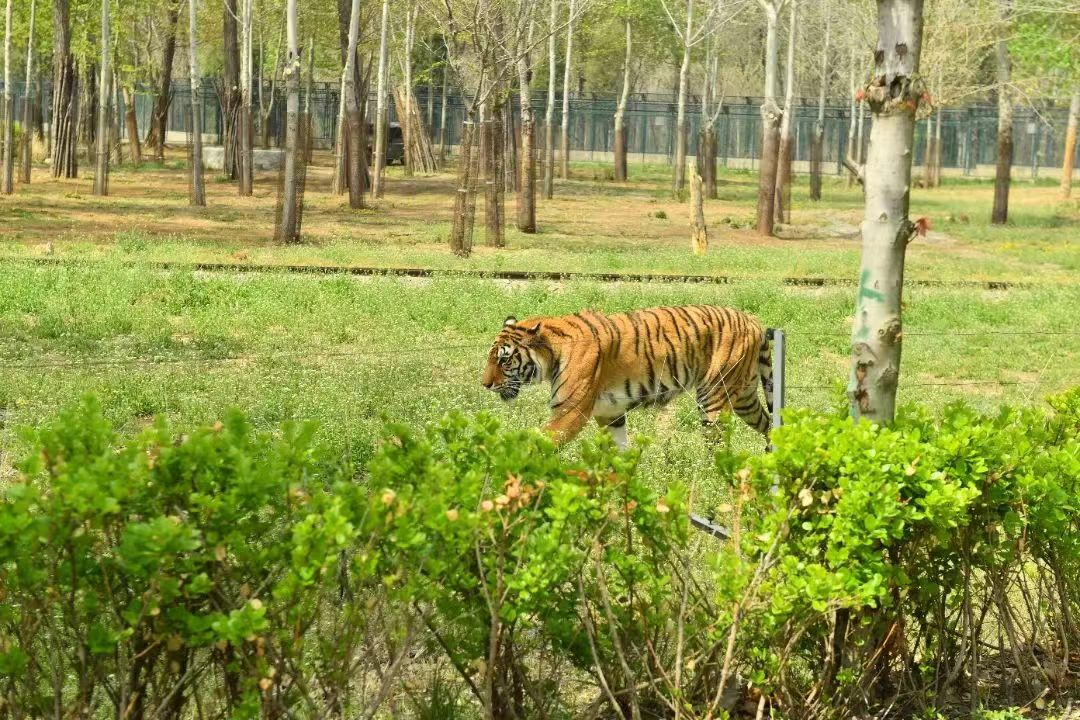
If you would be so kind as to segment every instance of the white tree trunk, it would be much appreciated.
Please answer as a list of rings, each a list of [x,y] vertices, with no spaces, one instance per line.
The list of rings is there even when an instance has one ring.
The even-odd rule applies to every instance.
[[[825,5],[825,35],[823,44],[820,68],[819,99],[818,110],[811,150],[810,200],[820,200],[822,187],[822,170],[824,151],[825,111],[829,72],[829,57],[831,26],[831,15],[828,5]]]
[[[3,106],[0,112],[2,119],[2,136],[1,140],[3,151],[0,161],[2,165],[2,177],[0,177],[0,194],[13,194],[14,157],[13,144],[14,107],[13,103],[11,62],[13,27],[13,0],[7,0],[5,17],[4,56],[4,79]]]
[[[761,162],[759,172],[759,192],[757,206],[756,228],[758,233],[769,236],[773,235],[776,179],[778,165],[779,143],[779,127],[782,116],[782,112],[776,102],[778,67],[778,0],[761,0],[766,19],[766,45],[764,99],[761,108],[763,137]]]
[[[676,193],[684,188],[686,184],[687,127],[686,113],[686,98],[688,90],[688,78],[690,60],[693,26],[693,12],[694,0],[687,0],[687,19],[683,41],[683,55],[679,73],[679,83],[677,109],[674,187]]]
[[[1074,93],[1071,100],[1064,150],[1061,180],[1061,194],[1063,199],[1068,199],[1071,194],[1071,189],[1077,143],[1078,116],[1080,118],[1080,87]]]
[[[192,128],[191,171],[192,175],[190,197],[190,204],[194,206],[205,206],[205,190],[203,176],[202,153],[202,107],[200,79],[198,65],[197,38],[197,10],[198,0],[189,0],[189,74],[191,98]]]
[[[531,71],[529,53],[520,51],[517,64],[520,104],[521,139],[520,168],[518,176],[519,191],[517,199],[517,228],[524,233],[536,233],[536,142],[535,119],[531,101]],[[531,20],[525,42],[526,47],[530,46],[534,27]]]
[[[850,97],[849,119],[846,154],[848,159],[853,163],[858,163],[858,150],[855,144],[856,140],[857,115],[860,105],[856,98],[856,50],[854,42],[851,47],[849,69]],[[849,173],[847,183],[849,188],[853,185],[856,179],[854,174]]]
[[[560,150],[560,178],[569,179],[569,155],[570,151],[569,134],[570,88],[573,51],[574,20],[576,0],[569,0],[569,17],[566,30],[566,52],[564,62],[563,97],[562,108]]]
[[[388,124],[387,90],[388,54],[389,0],[383,0],[380,38],[378,72],[376,113],[375,170],[373,181],[373,193],[376,198],[384,197],[384,175],[387,144]]]
[[[917,82],[921,50],[923,19],[923,0],[878,0],[878,39],[873,80],[866,93],[866,100],[874,114],[865,177],[865,209],[862,227],[862,257],[852,341],[852,366],[847,391],[853,416],[885,425],[893,421],[900,367],[902,327],[901,322],[903,272],[907,245],[914,237],[918,228],[908,217],[915,116],[921,93]]]
[[[627,140],[625,130],[625,112],[630,91],[630,64],[632,56],[632,34],[630,18],[625,20],[625,52],[623,68],[623,82],[614,117],[614,133],[615,181],[626,182],[628,173],[627,160]]]
[[[545,126],[544,173],[544,195],[546,199],[553,199],[554,161],[554,121],[556,78],[556,33],[558,0],[550,0],[550,13],[548,46],[549,78],[546,107]]]
[[[109,138],[111,123],[111,109],[113,94],[111,90],[112,72],[110,66],[111,49],[110,44],[110,33],[109,0],[101,0],[100,54],[99,101],[97,124],[96,151],[97,152],[93,190],[93,194],[99,196],[108,195],[108,183],[110,152]]]
[[[239,140],[237,152],[238,166],[238,195],[249,196],[253,193],[253,145],[252,100],[252,24],[253,0],[241,0],[241,43],[240,86],[241,94],[238,123],[239,129],[238,135]]]
[[[783,116],[781,123],[776,186],[775,217],[778,222],[790,222],[790,194],[792,151],[792,123],[795,74],[795,55],[798,0],[790,0],[791,5],[785,73],[784,102]]]
[[[286,85],[286,130],[280,218],[278,224],[276,240],[281,243],[299,242],[300,236],[300,217],[302,202],[299,191],[301,185],[300,174],[303,170],[298,156],[300,136],[299,117],[299,86],[301,71],[298,34],[297,0],[287,0],[286,13],[287,54],[284,70]]]
[[[403,132],[405,175],[411,177],[414,173],[415,160],[412,145],[412,134],[414,130],[412,119],[413,87],[413,76],[412,53],[414,47],[416,14],[420,8],[415,8],[410,4],[406,9],[406,21],[405,42],[403,50],[404,56],[404,82],[405,86],[404,103],[404,119],[400,122]]]
[[[343,192],[346,184],[350,187],[350,206],[354,208],[361,207],[363,202],[361,187],[353,188],[352,184],[359,184],[363,171],[356,172],[350,163],[346,161],[346,147],[349,142],[359,142],[359,138],[346,140],[352,134],[346,119],[347,114],[358,112],[358,102],[355,75],[356,52],[359,34],[360,0],[352,0],[350,10],[349,31],[345,63],[342,74],[339,113],[335,187],[337,193]],[[347,153],[354,158],[364,158],[365,148],[359,153]],[[346,169],[348,166],[349,182],[346,183]]]
[[[29,185],[31,178],[32,153],[33,145],[33,107],[35,99],[33,77],[34,39],[36,8],[36,0],[31,0],[30,16],[26,56],[26,71],[24,89],[24,102],[22,155],[20,165],[22,182]]]
[[[1008,208],[1013,148],[1013,109],[1010,84],[1011,78],[1011,59],[1008,45],[1007,28],[1012,12],[1012,0],[999,0],[1003,27],[996,45],[996,71],[998,108],[997,155],[994,200],[991,220],[993,224],[1006,224],[1008,217]]]

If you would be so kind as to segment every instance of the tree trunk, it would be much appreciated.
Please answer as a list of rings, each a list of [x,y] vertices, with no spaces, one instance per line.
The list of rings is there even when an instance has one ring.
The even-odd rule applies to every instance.
[[[702,129],[699,135],[698,161],[696,171],[701,178],[703,185],[704,197],[712,199],[717,198],[717,142],[715,130],[711,122]]]
[[[810,200],[815,201],[820,201],[822,192],[822,168],[824,152],[825,109],[828,84],[829,47],[831,28],[831,14],[827,5],[824,8],[826,16],[825,36],[822,50],[818,113],[811,144],[810,191]]]
[[[1008,207],[1013,148],[1013,108],[1009,86],[1011,71],[1011,60],[1008,47],[1008,40],[1004,36],[996,42],[997,87],[998,105],[997,157],[992,220],[992,224],[1006,224],[1008,217]],[[1002,7],[1002,19],[1008,23],[1011,13],[1011,0],[1000,0]]]
[[[4,69],[4,84],[2,116],[3,124],[2,129],[3,133],[2,142],[3,151],[2,158],[2,177],[0,177],[0,193],[11,195],[14,191],[14,107],[12,89],[12,80],[11,63],[12,59],[13,13],[13,0],[7,0],[5,16]]]
[[[78,68],[70,47],[71,42],[69,0],[54,0],[54,76],[52,92],[52,105],[50,123],[51,173],[54,178],[76,178],[78,171],[77,134],[78,106]]]
[[[382,198],[385,192],[384,183],[385,165],[386,161],[388,125],[387,107],[388,40],[389,18],[389,0],[383,0],[378,69],[377,88],[377,95],[375,159],[375,166],[373,191],[376,198]]]
[[[31,180],[31,168],[32,164],[35,94],[35,86],[33,78],[34,36],[36,9],[36,0],[31,0],[28,38],[26,56],[26,70],[24,90],[23,117],[23,128],[20,165],[20,183],[29,184]]]
[[[223,173],[225,177],[235,180],[239,177],[237,160],[238,134],[241,98],[240,79],[240,51],[238,43],[238,20],[237,0],[224,0],[223,19],[223,63],[224,67],[223,108]]]
[[[676,140],[673,189],[676,194],[685,188],[686,183],[687,128],[686,107],[686,99],[688,88],[688,76],[691,50],[693,13],[694,0],[687,0],[687,22],[683,39],[683,54],[679,72],[679,79],[677,101]]]
[[[440,115],[439,138],[438,142],[439,146],[438,159],[439,166],[445,168],[447,146],[446,141],[447,136],[446,132],[447,116],[448,82],[448,67],[444,65],[442,69],[442,79],[441,100]]]
[[[704,255],[708,249],[708,238],[704,215],[702,178],[695,166],[691,171],[690,195],[691,213],[691,248],[694,255]]]
[[[933,137],[933,114],[927,116],[926,123],[924,150],[923,175],[922,185],[926,188],[933,187],[933,154],[934,150]]]
[[[855,144],[856,134],[857,116],[861,103],[856,96],[857,91],[856,84],[856,45],[852,42],[850,54],[849,74],[850,88],[850,104],[846,154],[851,163],[858,164],[859,151]],[[847,185],[849,189],[854,185],[856,178],[854,174],[848,172]]]
[[[77,137],[85,144],[87,163],[95,166],[96,149],[95,145],[97,122],[97,113],[99,102],[99,90],[97,86],[97,76],[96,67],[93,63],[85,65],[82,86],[82,98],[80,103],[77,128]]]
[[[403,146],[404,173],[406,177],[412,177],[415,172],[416,159],[412,148],[414,128],[412,118],[415,102],[413,95],[413,72],[412,53],[414,42],[416,14],[418,8],[414,8],[411,2],[406,8],[406,20],[405,41],[403,50],[404,60],[404,82],[405,90],[403,98],[404,104],[403,112],[399,120],[403,134]]]
[[[113,94],[111,90],[112,72],[110,68],[110,58],[111,52],[110,33],[109,2],[101,2],[101,15],[100,42],[101,48],[100,73],[98,86],[100,91],[97,124],[97,152],[93,190],[95,196],[108,196],[108,180],[111,149],[109,140],[111,119],[111,105]]]
[[[363,179],[364,153],[367,149],[360,147],[359,141],[361,134],[360,99],[357,92],[355,67],[356,59],[356,50],[359,38],[360,0],[351,0],[348,21],[347,43],[344,54],[344,65],[342,75],[342,102],[339,110],[347,113],[347,125],[343,122],[339,124],[338,152],[340,159],[338,163],[340,178],[345,178],[344,167],[348,167],[350,207],[354,209],[364,208],[364,192],[366,188]],[[348,146],[351,156],[346,163],[344,150]]]
[[[794,84],[795,78],[794,69],[798,2],[792,2],[789,19],[789,30],[785,76],[785,102],[780,135],[775,206],[776,220],[783,223],[790,223],[793,141],[792,137]]]
[[[180,11],[180,0],[169,0],[167,18],[158,91],[155,101],[147,143],[154,145],[155,160],[160,163],[164,163],[164,152],[169,108],[171,104],[172,96],[171,90],[174,58],[176,46],[176,32]],[[60,2],[67,4],[67,0],[56,0]]]
[[[287,0],[287,54],[284,72],[286,79],[286,131],[283,176],[281,186],[280,217],[277,228],[276,239],[278,243],[294,243],[300,241],[301,216],[303,199],[301,193],[303,169],[299,155],[300,142],[299,85],[302,69],[299,51],[297,8],[297,0]]]
[[[505,246],[504,213],[503,154],[504,143],[503,138],[504,132],[501,120],[502,108],[497,106],[492,110],[490,119],[486,123],[487,127],[486,198],[485,202],[487,222],[485,236],[486,244],[491,247],[501,248]]]
[[[454,219],[450,241],[450,249],[456,254],[462,257],[468,257],[471,253],[472,240],[470,222],[468,216],[469,192],[471,184],[472,154],[472,147],[474,143],[475,126],[474,115],[470,113],[463,124],[461,133],[458,168],[458,185],[455,197]]]
[[[239,91],[237,125],[237,143],[238,195],[242,197],[252,196],[253,190],[253,151],[254,131],[252,109],[252,74],[253,0],[242,0],[241,19],[241,41],[239,79]]]
[[[1077,145],[1077,135],[1078,117],[1080,117],[1080,88],[1073,93],[1071,101],[1066,134],[1060,187],[1062,199],[1068,199],[1071,194],[1072,179]]]
[[[118,72],[113,68],[110,98],[109,129],[110,142],[115,158],[115,163],[118,167],[123,164],[123,147],[121,127],[120,109],[122,102],[121,86]]]
[[[574,19],[576,0],[569,0],[568,12],[569,16],[566,31],[566,52],[564,62],[564,71],[560,147],[560,177],[565,180],[570,177],[569,162],[570,145],[569,138],[570,85],[572,61],[574,25]]]
[[[201,89],[197,58],[197,10],[198,0],[188,0],[189,6],[189,74],[191,102],[191,175],[190,204],[194,206],[206,206],[202,159],[202,106]]]
[[[520,106],[521,138],[519,181],[519,190],[517,200],[517,227],[521,232],[529,234],[536,232],[536,164],[535,141],[535,121],[531,101],[531,82],[532,72],[527,53],[520,53],[518,60],[518,71]]]
[[[778,163],[779,130],[782,113],[776,102],[776,94],[778,63],[778,45],[777,32],[778,12],[775,6],[771,4],[765,7],[767,24],[766,43],[766,67],[764,101],[761,108],[763,135],[761,161],[759,171],[759,189],[756,228],[758,233],[767,236],[773,235],[775,194]]]
[[[625,129],[625,114],[630,91],[630,65],[632,54],[631,22],[628,17],[625,22],[625,50],[623,70],[623,81],[614,118],[614,179],[619,182],[626,182],[628,178],[627,145],[627,139]]]
[[[132,88],[125,86],[123,90],[125,114],[125,125],[132,162],[138,167],[141,163],[142,159],[141,148],[141,142],[139,134],[137,115],[135,105],[135,96]]]
[[[420,107],[415,95],[406,92],[405,86],[401,85],[393,88],[393,97],[401,127],[408,130],[404,135],[405,150],[411,155],[414,172],[425,174],[434,174],[437,170],[434,153],[425,124],[420,112]],[[405,97],[411,95],[409,99]]]
[[[935,114],[934,145],[932,182],[934,187],[940,186],[941,182],[942,158],[942,124],[943,120],[941,108]]]
[[[883,424],[893,421],[901,353],[901,315],[904,263],[907,245],[918,229],[908,218],[915,116],[921,93],[917,82],[922,38],[923,0],[879,0],[874,77],[865,97],[874,115],[865,179],[865,210],[862,228],[863,244],[858,296],[852,338],[852,367],[848,388],[852,416]]]
[[[544,198],[553,199],[554,175],[554,120],[556,81],[556,46],[557,6],[558,0],[550,0],[550,11],[548,53],[549,66],[548,79],[548,91],[546,101],[545,130],[544,164]]]

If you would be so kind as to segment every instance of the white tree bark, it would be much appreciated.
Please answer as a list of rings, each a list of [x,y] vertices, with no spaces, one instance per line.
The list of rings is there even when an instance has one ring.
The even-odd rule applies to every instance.
[[[241,33],[240,88],[241,92],[239,125],[238,170],[238,195],[249,196],[253,193],[253,143],[254,145],[252,114],[252,44],[253,0],[241,0]]]
[[[627,181],[628,170],[627,163],[627,141],[625,131],[625,112],[630,91],[630,66],[632,55],[632,32],[631,23],[629,16],[625,21],[625,52],[623,68],[623,81],[614,118],[614,131],[615,181]]]
[[[300,236],[300,217],[302,202],[299,191],[300,185],[300,174],[303,170],[298,156],[300,140],[299,107],[299,93],[300,76],[302,71],[299,50],[297,7],[297,0],[287,0],[286,11],[287,54],[284,70],[286,85],[286,129],[283,178],[281,189],[281,210],[277,231],[277,241],[283,243],[299,242]]]
[[[865,177],[865,211],[862,226],[862,257],[852,341],[852,364],[847,392],[853,416],[888,425],[894,417],[901,353],[901,311],[904,263],[907,245],[914,238],[919,227],[908,218],[915,116],[922,92],[917,83],[922,40],[923,0],[878,0],[878,38],[873,79],[866,92],[866,101],[874,114]]]
[[[203,177],[202,150],[202,111],[201,88],[198,64],[197,37],[197,10],[198,0],[189,0],[189,75],[191,98],[192,130],[192,145],[191,168],[192,177],[190,197],[190,204],[194,206],[205,206],[205,189]]]
[[[999,0],[1002,24],[1001,34],[996,43],[996,63],[998,111],[997,146],[997,156],[994,201],[991,220],[993,224],[1005,224],[1008,219],[1008,210],[1013,148],[1013,108],[1011,86],[1011,58],[1008,45],[1007,32],[1012,13],[1012,0]]]
[[[356,97],[355,74],[356,52],[359,35],[360,0],[352,0],[350,10],[349,31],[346,56],[341,82],[341,94],[339,106],[338,139],[336,146],[336,162],[335,191],[339,193],[343,192],[346,184],[345,169],[348,164],[346,160],[346,138],[349,133],[346,117],[348,113],[356,112],[357,104],[360,100]],[[358,188],[352,190],[353,178],[359,178],[360,173],[354,172],[350,164],[349,169],[350,201],[351,207],[358,207],[362,202],[362,198]],[[363,148],[360,153],[350,153],[354,156],[365,157]]]
[[[549,76],[545,122],[544,187],[544,195],[546,199],[553,199],[554,161],[554,121],[556,78],[556,33],[558,0],[550,0],[550,13],[548,45]]]
[[[790,194],[792,151],[792,129],[793,101],[795,77],[795,55],[798,1],[790,0],[791,6],[789,21],[789,27],[785,75],[783,116],[781,122],[776,185],[775,215],[777,222],[790,222]]]
[[[569,157],[570,149],[569,136],[570,86],[572,70],[574,23],[574,17],[576,9],[576,0],[569,0],[569,16],[566,31],[566,52],[564,62],[564,72],[560,147],[560,178],[569,179]]]
[[[416,16],[420,8],[410,3],[406,8],[406,24],[405,39],[403,51],[404,57],[404,82],[405,86],[404,103],[404,117],[400,124],[403,132],[405,172],[405,176],[413,176],[415,159],[413,156],[412,139],[413,128],[412,117],[413,87],[413,74],[412,53],[414,45]]]
[[[373,181],[373,193],[376,198],[382,198],[385,192],[384,183],[384,175],[387,144],[388,124],[387,90],[388,54],[389,0],[383,0],[380,36],[377,90],[376,116],[375,171]]]
[[[536,233],[536,143],[535,120],[531,99],[531,81],[532,71],[528,52],[519,52],[517,66],[520,100],[521,144],[519,180],[519,191],[517,199],[517,228],[524,233]],[[530,19],[524,42],[526,47],[531,46],[535,23]],[[523,39],[518,37],[519,44]]]
[[[1061,178],[1061,194],[1063,199],[1068,199],[1071,194],[1071,189],[1077,143],[1078,118],[1080,118],[1080,87],[1073,94],[1071,101],[1067,127]]]
[[[783,112],[776,103],[778,72],[778,17],[785,0],[759,0],[766,18],[766,42],[764,99],[761,108],[763,137],[761,162],[759,172],[759,192],[757,206],[756,231],[760,234],[769,236],[773,235],[775,200],[775,188],[778,165],[779,143],[779,127]]]
[[[850,103],[846,155],[852,164],[856,164],[859,160],[859,152],[855,144],[856,138],[857,115],[861,104],[856,98],[856,48],[853,42],[850,51],[849,72],[850,94]],[[847,183],[849,189],[854,183],[857,177],[849,172]]]
[[[24,101],[22,154],[20,166],[22,183],[29,184],[31,179],[32,151],[33,147],[33,107],[36,97],[34,91],[33,74],[34,40],[36,9],[36,0],[31,0],[30,14],[26,58],[26,69],[24,89]]]
[[[109,0],[101,0],[100,54],[99,101],[97,124],[96,151],[97,152],[93,190],[93,194],[99,196],[108,195],[108,183],[110,152],[109,138],[111,126],[111,110],[113,94],[111,90],[112,72],[110,66],[111,49],[110,44],[110,33]]]
[[[687,125],[686,114],[686,98],[688,90],[688,78],[693,32],[693,16],[694,0],[686,0],[686,25],[683,37],[683,55],[680,67],[677,107],[675,169],[673,184],[673,188],[676,193],[684,188],[686,184]]]
[[[13,194],[14,161],[13,140],[14,110],[12,90],[12,78],[11,65],[13,24],[13,0],[7,0],[5,17],[4,56],[4,79],[3,106],[0,112],[3,121],[1,142],[3,151],[0,161],[2,165],[2,177],[0,177],[0,194]]]

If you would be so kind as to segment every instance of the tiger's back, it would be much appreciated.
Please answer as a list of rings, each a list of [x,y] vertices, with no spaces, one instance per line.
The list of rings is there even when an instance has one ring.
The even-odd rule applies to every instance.
[[[492,351],[492,358],[497,364],[496,349],[512,360],[515,353],[523,353],[523,374],[529,377],[518,384],[550,380],[552,417],[547,427],[563,440],[573,436],[593,417],[625,444],[625,413],[640,406],[666,404],[683,392],[694,391],[704,424],[714,424],[722,412],[731,409],[760,433],[767,434],[770,422],[768,411],[758,398],[757,387],[760,381],[768,398],[771,393],[770,347],[760,323],[748,314],[728,308],[702,305],[678,307],[660,307],[607,315],[588,311],[565,316],[536,318],[519,323],[509,318]],[[485,374],[485,385],[498,390],[487,382],[492,364]]]

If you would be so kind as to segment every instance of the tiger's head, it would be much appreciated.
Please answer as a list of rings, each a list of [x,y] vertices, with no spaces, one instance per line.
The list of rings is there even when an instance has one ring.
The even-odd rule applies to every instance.
[[[538,340],[541,323],[537,321],[526,325],[518,324],[517,319],[511,316],[506,319],[490,351],[481,382],[484,387],[499,394],[503,400],[510,401],[517,397],[522,386],[537,383],[543,379],[545,365]]]

